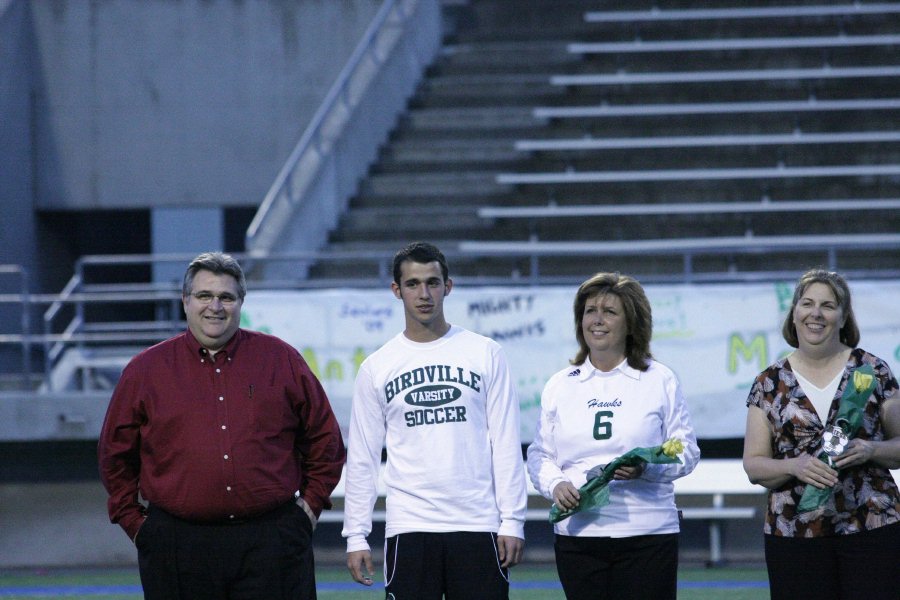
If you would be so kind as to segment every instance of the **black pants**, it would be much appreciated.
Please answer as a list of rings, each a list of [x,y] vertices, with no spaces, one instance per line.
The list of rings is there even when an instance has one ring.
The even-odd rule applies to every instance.
[[[677,591],[678,534],[661,534],[619,538],[595,537],[555,536],[555,549],[558,574],[568,600],[598,600],[619,599],[628,600],[642,598],[657,600],[675,600]]]
[[[790,538],[765,535],[765,553],[772,600],[807,598],[819,600],[897,600],[900,596],[900,522],[859,533],[813,538]]]
[[[311,543],[312,525],[304,511],[292,502],[261,516],[234,524],[200,524],[181,520],[153,506],[136,539],[141,580],[146,600],[312,600],[316,598],[313,555]]]
[[[509,584],[508,569],[501,568],[499,563],[496,534],[489,532],[465,532],[431,533],[413,532],[392,536],[385,541],[385,573],[386,597],[392,600],[471,600],[508,600]]]

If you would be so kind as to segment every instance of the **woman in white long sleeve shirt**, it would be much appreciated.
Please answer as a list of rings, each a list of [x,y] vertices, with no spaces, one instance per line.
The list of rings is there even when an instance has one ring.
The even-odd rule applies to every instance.
[[[614,273],[600,273],[585,281],[578,290],[573,307],[579,352],[570,366],[558,372],[546,383],[541,400],[541,415],[535,438],[528,450],[528,472],[537,490],[564,510],[576,507],[580,499],[578,489],[604,465],[635,447],[654,447],[673,437],[685,445],[681,464],[648,464],[643,467],[620,467],[610,483],[610,503],[600,509],[578,512],[555,525],[556,566],[568,600],[608,598],[676,598],[679,519],[674,500],[673,480],[691,472],[699,459],[699,452],[685,401],[676,375],[667,367],[653,360],[648,346],[653,332],[650,304],[640,284],[632,278]]]

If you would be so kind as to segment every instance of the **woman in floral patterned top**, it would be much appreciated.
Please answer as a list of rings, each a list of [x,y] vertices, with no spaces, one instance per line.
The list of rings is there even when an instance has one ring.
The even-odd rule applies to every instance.
[[[758,375],[749,394],[743,465],[751,481],[770,488],[765,526],[765,551],[772,599],[799,599],[900,598],[900,493],[888,470],[900,467],[900,396],[897,381],[886,362],[856,346],[860,336],[852,308],[849,286],[839,274],[814,269],[801,276],[781,331],[787,343],[797,349]],[[860,426],[841,440],[831,435],[846,387],[854,385],[854,370],[869,364],[874,372],[874,389],[864,402]],[[798,507],[807,486],[831,491],[820,507],[803,512]],[[844,450],[829,462],[819,460],[824,448]]]

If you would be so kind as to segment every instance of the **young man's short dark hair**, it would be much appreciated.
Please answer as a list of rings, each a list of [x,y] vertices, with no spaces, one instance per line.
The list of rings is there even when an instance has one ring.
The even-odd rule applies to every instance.
[[[395,255],[393,261],[393,277],[394,281],[397,285],[401,285],[401,264],[406,261],[411,261],[422,264],[427,264],[433,262],[438,262],[441,269],[443,280],[446,282],[449,276],[449,269],[445,258],[441,251],[434,245],[426,242],[414,242],[399,250]]]

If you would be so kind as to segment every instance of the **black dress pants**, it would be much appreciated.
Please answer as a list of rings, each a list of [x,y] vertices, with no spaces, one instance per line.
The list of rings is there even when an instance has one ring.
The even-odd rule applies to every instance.
[[[824,537],[800,538],[765,536],[765,552],[772,600],[796,600],[800,598],[813,598],[817,600],[895,600],[900,597],[900,522],[862,532]]]
[[[677,592],[678,534],[645,535],[621,538],[595,537],[555,536],[555,548],[557,569],[567,600],[604,600],[617,599],[628,600],[642,598],[657,600],[675,600]]]
[[[149,513],[136,538],[141,581],[146,600],[312,600],[316,598],[313,552],[311,544],[312,526],[308,517],[300,507],[292,502],[261,516],[236,523],[208,524],[185,521],[154,507],[149,508]]]

